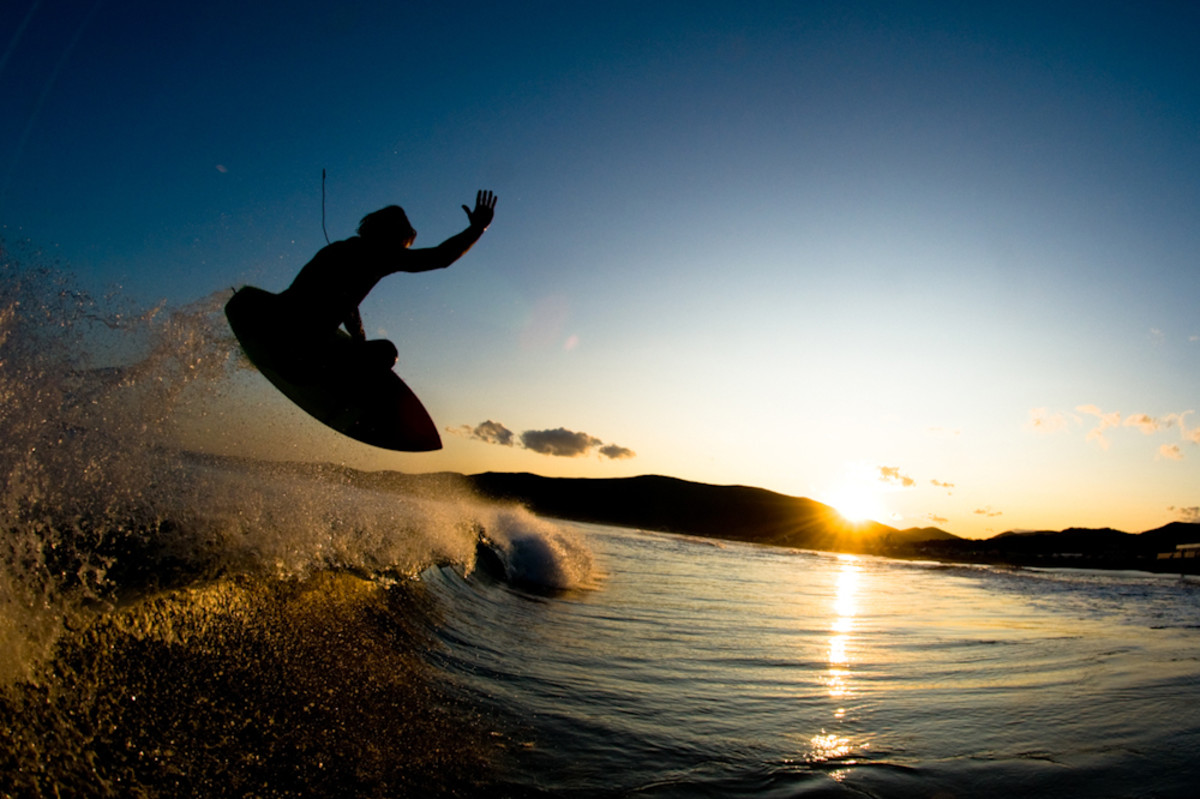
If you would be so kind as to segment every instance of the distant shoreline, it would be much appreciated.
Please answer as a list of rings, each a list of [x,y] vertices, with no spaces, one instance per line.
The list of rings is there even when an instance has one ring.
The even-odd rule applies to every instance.
[[[529,474],[489,473],[466,477],[480,494],[493,499],[521,502],[534,512],[566,519],[806,549],[998,566],[1135,570],[1162,573],[1200,573],[1200,558],[1163,560],[1159,554],[1174,551],[1179,544],[1200,542],[1200,523],[1175,522],[1137,535],[1110,529],[1072,528],[1060,531],[1011,532],[980,540],[962,538],[935,527],[898,529],[875,522],[850,523],[834,509],[815,501],[742,486],[718,486],[655,476],[628,478],[547,478]]]
[[[555,478],[526,473],[483,473],[468,476],[452,472],[415,474],[387,471],[368,472],[330,464],[280,462],[279,467],[382,490],[474,495],[490,500],[520,504],[538,515],[623,527],[805,549],[946,562],[1021,567],[1077,568],[1187,574],[1200,573],[1200,557],[1164,559],[1160,555],[1174,552],[1180,544],[1200,543],[1200,523],[1177,522],[1136,534],[1105,528],[1003,533],[988,539],[964,539],[935,527],[896,529],[873,521],[849,522],[830,506],[816,501],[746,486],[720,486],[655,475],[621,478]]]

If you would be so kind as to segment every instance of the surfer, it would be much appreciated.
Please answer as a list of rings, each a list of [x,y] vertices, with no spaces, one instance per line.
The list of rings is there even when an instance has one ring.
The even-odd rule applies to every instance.
[[[468,227],[435,247],[411,249],[417,234],[401,206],[391,205],[366,215],[357,228],[357,236],[334,242],[323,248],[302,268],[290,286],[278,295],[291,325],[291,334],[301,336],[320,349],[323,342],[333,341],[339,327],[344,326],[357,346],[358,360],[364,367],[392,369],[398,356],[395,345],[384,339],[367,341],[358,307],[382,277],[399,272],[416,273],[446,268],[463,256],[479,239],[493,220],[496,197],[491,191],[479,190],[473,210],[463,205],[469,221]]]

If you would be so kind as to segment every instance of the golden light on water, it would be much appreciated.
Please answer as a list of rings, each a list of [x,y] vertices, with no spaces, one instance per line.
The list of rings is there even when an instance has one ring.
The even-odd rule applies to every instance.
[[[840,555],[832,604],[833,616],[830,626],[830,634],[827,657],[828,666],[822,681],[830,698],[838,702],[833,714],[835,721],[840,722],[844,720],[847,711],[842,701],[853,695],[852,681],[853,673],[851,666],[853,662],[851,646],[858,607],[859,584],[861,569],[858,558],[852,555]],[[809,756],[812,760],[821,761],[846,757],[853,752],[854,746],[850,738],[821,730],[820,734],[812,737],[809,742],[810,749]]]
[[[833,734],[822,734],[811,738],[813,750],[812,755],[815,760],[829,760],[844,757],[852,751],[851,741],[846,737]]]
[[[848,665],[850,661],[847,649],[854,627],[854,620],[857,610],[857,602],[859,571],[858,559],[852,555],[839,555],[840,568],[836,578],[835,593],[833,604],[834,617],[831,623],[831,635],[829,643],[828,661],[830,665],[828,684],[839,686],[837,696],[846,694],[845,677],[849,676]]]

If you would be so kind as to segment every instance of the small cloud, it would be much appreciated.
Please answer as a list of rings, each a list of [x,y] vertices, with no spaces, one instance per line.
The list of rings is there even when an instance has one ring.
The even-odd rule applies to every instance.
[[[879,480],[890,484],[897,485],[907,488],[915,485],[915,480],[909,476],[900,474],[899,467],[888,467],[880,466],[879,471],[880,475]]]
[[[1179,507],[1173,506],[1169,506],[1166,510],[1176,512],[1179,516],[1179,520],[1194,523],[1200,523],[1200,506]]]
[[[1149,331],[1149,335],[1152,342],[1157,345],[1163,343],[1165,339],[1165,335],[1161,329],[1155,328],[1151,328]]]
[[[1189,410],[1177,415],[1178,423],[1181,429],[1181,433],[1184,440],[1196,444],[1200,444],[1200,426],[1190,429],[1187,428],[1184,419],[1194,411]]]
[[[605,444],[599,439],[586,433],[559,428],[550,430],[528,430],[521,434],[518,441],[516,435],[503,424],[489,420],[476,426],[464,425],[454,428],[446,427],[446,432],[467,438],[501,446],[516,446],[542,454],[566,457],[578,457],[596,448],[601,457],[616,460],[633,458],[637,455],[633,450],[613,444]]]
[[[603,446],[599,450],[599,454],[607,458],[615,460],[627,459],[635,457],[636,453],[630,449],[613,444]]]
[[[1143,413],[1129,415],[1124,422],[1124,427],[1136,427],[1144,434],[1149,435],[1154,433],[1163,427],[1169,426],[1169,421],[1160,421]]]
[[[1030,409],[1028,426],[1036,432],[1044,434],[1052,434],[1067,429],[1069,422],[1068,418],[1062,413],[1051,413],[1046,407]]]
[[[984,516],[990,518],[1003,515],[1002,511],[995,511],[989,506],[977,509],[973,511],[974,514]]]
[[[566,351],[572,351],[578,347],[580,340],[578,334],[571,334],[564,343],[563,349]]]
[[[958,438],[961,434],[961,430],[934,426],[927,428],[927,432],[932,436],[938,438]]]
[[[1200,342],[1200,335],[1192,335],[1188,338],[1189,342]]]
[[[954,483],[946,482],[934,479],[929,482],[936,487],[948,489],[947,493],[952,493],[948,490],[956,487]]]
[[[1189,429],[1186,424],[1186,419],[1192,410],[1155,416],[1144,413],[1132,413],[1124,416],[1118,412],[1105,412],[1092,403],[1076,406],[1075,411],[1084,416],[1095,417],[1095,425],[1086,433],[1086,440],[1097,444],[1106,451],[1110,444],[1108,437],[1109,431],[1121,428],[1135,428],[1148,436],[1176,427],[1180,428],[1182,440],[1200,445],[1200,427]],[[1037,408],[1030,411],[1030,427],[1036,431],[1048,433],[1066,428],[1071,422],[1080,423],[1084,419],[1073,414],[1050,413],[1046,408]],[[1158,457],[1178,460],[1184,457],[1179,447],[1168,446],[1159,447]]]
[[[514,436],[513,432],[500,423],[488,420],[472,428],[468,425],[463,425],[458,428],[447,428],[447,432],[492,444],[507,446],[514,446]]]
[[[1076,410],[1081,413],[1097,417],[1098,421],[1097,426],[1087,433],[1086,441],[1094,441],[1099,444],[1101,448],[1107,450],[1110,443],[1104,435],[1104,431],[1111,428],[1121,426],[1121,416],[1119,412],[1104,413],[1097,406],[1090,404],[1078,406]]]
[[[215,167],[218,172],[222,174],[228,173],[228,168],[221,164],[217,164]]]
[[[571,431],[561,427],[553,430],[530,430],[521,434],[521,443],[524,448],[543,454],[565,457],[579,457],[592,448],[602,445],[602,441],[586,433]]]
[[[929,513],[925,515],[926,520],[934,524],[943,525],[948,523],[948,518]]]
[[[1182,451],[1178,445],[1170,444],[1165,444],[1159,447],[1158,453],[1158,457],[1178,461],[1184,458]]]

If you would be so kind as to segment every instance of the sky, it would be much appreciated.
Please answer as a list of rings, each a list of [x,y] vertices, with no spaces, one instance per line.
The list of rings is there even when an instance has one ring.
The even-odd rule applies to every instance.
[[[617,477],[651,473],[807,496],[897,527],[934,525],[970,538],[1011,530],[1109,526],[1135,533],[1200,515],[1200,6],[1189,2],[531,2],[212,2],[190,5],[132,0],[16,0],[0,10],[0,236],[47,249],[90,289],[180,306],[245,283],[279,292],[326,239],[347,236],[363,215],[392,202],[404,206],[426,247],[460,231],[478,188],[497,192],[496,220],[474,249],[446,271],[385,278],[361,307],[368,334],[396,341],[402,374],[445,433],[440,453],[398,455],[344,439],[294,409],[255,373],[238,378],[209,419],[204,446],[405,471],[525,471],[552,476]]]

